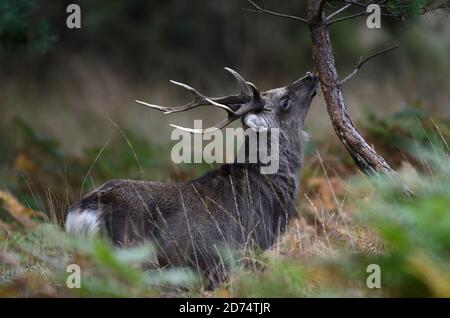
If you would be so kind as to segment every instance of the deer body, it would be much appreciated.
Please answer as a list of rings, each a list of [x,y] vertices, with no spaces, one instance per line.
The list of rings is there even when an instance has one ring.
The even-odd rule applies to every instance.
[[[69,209],[66,225],[67,232],[86,234],[100,231],[107,234],[117,246],[127,246],[139,244],[146,240],[152,241],[159,252],[158,260],[161,265],[190,265],[206,273],[212,273],[216,268],[223,267],[223,262],[218,256],[223,248],[234,250],[249,248],[266,249],[273,245],[282,232],[286,229],[289,219],[295,215],[295,206],[299,183],[298,172],[302,164],[304,142],[303,125],[306,114],[317,87],[317,78],[310,74],[288,86],[259,94],[251,84],[247,83],[248,93],[253,89],[252,97],[244,99],[246,104],[231,103],[227,104],[236,113],[244,108],[249,109],[240,115],[244,128],[257,130],[276,128],[280,128],[279,149],[279,170],[273,174],[260,174],[260,163],[240,163],[226,164],[196,179],[183,183],[166,183],[126,180],[111,180],[87,195]],[[236,102],[237,96],[232,96],[231,101]],[[232,120],[240,117],[230,115]],[[255,98],[260,106],[255,106]]]

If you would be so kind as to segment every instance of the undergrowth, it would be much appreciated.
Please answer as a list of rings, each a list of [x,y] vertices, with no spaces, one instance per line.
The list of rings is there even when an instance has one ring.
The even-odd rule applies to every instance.
[[[116,297],[198,296],[205,297],[296,297],[337,296],[364,297],[405,296],[450,297],[450,163],[448,146],[450,122],[440,119],[433,120],[414,111],[405,111],[381,119],[368,115],[365,125],[367,134],[378,150],[393,154],[388,160],[397,161],[400,174],[415,192],[414,198],[407,198],[388,180],[372,178],[372,184],[349,168],[335,164],[340,155],[330,151],[318,155],[311,146],[302,175],[302,190],[299,196],[298,217],[292,221],[286,234],[268,251],[251,255],[234,263],[229,281],[213,290],[205,290],[197,274],[188,268],[155,269],[147,264],[156,255],[150,243],[130,249],[117,249],[101,238],[84,239],[69,237],[61,230],[65,211],[69,204],[101,182],[114,178],[140,178],[169,181],[184,180],[200,174],[210,167],[176,167],[158,159],[168,148],[151,145],[128,132],[108,144],[86,151],[83,159],[64,156],[55,140],[38,134],[23,121],[17,120],[11,128],[2,132],[0,142],[4,154],[0,159],[1,192],[0,199],[0,297],[26,296],[75,297],[109,296]],[[367,270],[372,263],[380,267],[380,288],[370,288],[371,272]],[[68,264],[77,264],[81,272],[81,288],[67,288],[74,274]]]

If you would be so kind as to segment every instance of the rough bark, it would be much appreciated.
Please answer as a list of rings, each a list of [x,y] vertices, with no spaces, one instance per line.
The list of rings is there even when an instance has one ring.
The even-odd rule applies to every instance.
[[[327,20],[323,8],[327,0],[306,0],[307,8],[307,19],[303,18],[271,11],[265,9],[251,0],[246,0],[252,5],[254,9],[245,9],[247,11],[281,17],[302,22],[309,27],[311,33],[313,52],[313,59],[315,67],[320,79],[322,91],[327,105],[327,109],[335,132],[338,137],[344,145],[359,168],[363,172],[367,175],[381,175],[386,176],[392,179],[402,187],[404,193],[409,196],[413,194],[407,185],[380,155],[367,143],[353,124],[348,114],[347,109],[342,92],[342,83],[349,79],[365,62],[374,57],[393,50],[396,46],[379,52],[360,62],[354,72],[342,81],[339,78],[337,72],[328,30],[331,23],[357,17],[366,14],[365,12],[344,18],[331,21]],[[343,1],[348,3],[344,8],[348,8],[350,5],[360,5],[355,2]],[[338,12],[343,12],[342,8],[329,16],[334,17]],[[386,2],[380,1],[379,4]],[[359,4],[364,7],[365,5]]]
[[[405,193],[411,196],[412,192],[408,187],[382,157],[367,143],[353,124],[351,119],[348,114],[347,109],[342,92],[342,85],[337,73],[326,19],[322,10],[323,1],[319,0],[308,0],[308,6],[309,26],[311,33],[314,63],[320,79],[322,91],[326,102],[329,115],[336,134],[344,145],[359,168],[367,175],[381,174],[392,178],[402,186]]]

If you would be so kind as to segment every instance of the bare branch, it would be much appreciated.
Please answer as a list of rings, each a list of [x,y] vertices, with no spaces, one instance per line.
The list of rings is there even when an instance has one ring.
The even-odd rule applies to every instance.
[[[339,14],[347,9],[353,5],[351,4],[346,4],[346,5],[329,15],[326,19],[328,21],[330,21],[332,17],[333,17]]]
[[[376,57],[390,52],[400,47],[399,45],[395,45],[389,48],[385,49],[384,49],[373,54],[368,57],[364,58],[364,59],[361,57],[359,62],[354,68],[353,72],[351,73],[341,81],[341,85],[345,84],[345,83],[353,77],[362,67],[362,66],[370,60]]]
[[[408,186],[379,154],[367,143],[354,125],[347,111],[347,106],[343,97],[342,90],[342,85],[338,77],[327,25],[323,23],[317,23],[310,26],[312,42],[314,64],[320,79],[323,95],[327,106],[327,110],[333,125],[336,134],[348,151],[354,161],[361,171],[370,176],[375,174],[387,176],[392,179],[402,187],[404,193],[410,197],[412,193]],[[383,53],[378,51],[376,54],[360,61],[357,68],[359,68],[370,59]]]
[[[365,11],[362,12],[348,16],[340,18],[334,20],[329,22],[328,25],[332,25],[332,24],[348,20],[362,16],[368,15],[369,14]]]
[[[329,0],[327,1],[335,2],[339,2],[349,4],[353,6],[361,7],[363,8],[367,8],[368,5],[372,3],[361,3],[356,0]],[[377,4],[381,7],[384,7],[383,3],[387,2],[384,0],[381,1],[377,3],[373,3],[375,4]]]
[[[246,0],[256,9],[252,9],[244,8],[242,10],[249,12],[255,13],[266,14],[279,17],[290,19],[294,20],[299,21],[307,25],[310,23],[305,19],[300,17],[299,17],[291,15],[270,11],[263,8],[251,0]]]
[[[331,25],[335,23],[344,21],[356,18],[361,16],[365,16],[371,14],[366,11],[369,4],[371,3],[364,4],[349,0],[337,0],[335,1],[339,1],[347,3],[348,4],[342,8],[349,8],[346,6],[356,6],[360,7],[365,8],[364,11],[355,14],[340,18],[330,21],[331,16],[335,16],[336,14],[335,15],[336,12],[331,15],[327,19],[329,22],[328,25]],[[395,15],[386,13],[381,13],[382,16],[396,17]],[[380,6],[388,0],[383,0],[376,3],[374,3]],[[339,9],[337,12],[340,11]]]
[[[417,14],[421,15],[428,13],[426,12],[441,10],[445,10],[450,8],[450,4],[446,1],[442,0],[439,4],[432,1],[428,3],[423,5],[420,9],[420,13]],[[356,0],[326,0],[332,2],[337,2],[349,4],[356,7],[365,8],[372,2],[370,1],[365,3],[361,3]],[[387,6],[385,4],[388,0],[383,0],[373,4],[378,4],[382,9],[387,9]],[[393,17],[401,18],[401,13],[396,14],[391,12],[389,14],[385,12],[383,15]],[[395,8],[403,8],[405,9],[409,7],[409,5],[396,5]],[[343,21],[352,18],[357,17],[355,16],[345,18]],[[359,16],[361,15],[356,15]],[[335,21],[338,22],[340,21]]]
[[[444,3],[436,4],[431,3],[422,7],[421,10],[420,14],[423,15],[427,13],[432,11],[443,10],[448,10],[450,7],[450,2],[442,2]]]
[[[347,9],[353,6],[360,7],[365,9],[372,3],[360,3],[356,0],[327,0],[330,1],[334,1],[339,2],[346,3],[346,5],[328,16],[326,21],[330,21],[332,17],[333,17],[341,13]],[[374,3],[381,7],[385,7],[382,4],[387,1],[386,0],[382,0],[377,3]],[[352,16],[347,17],[348,19],[356,17],[363,15],[362,12],[360,14]]]

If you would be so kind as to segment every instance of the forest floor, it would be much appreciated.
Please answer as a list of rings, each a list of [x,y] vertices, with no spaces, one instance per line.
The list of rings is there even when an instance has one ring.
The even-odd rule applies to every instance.
[[[255,252],[234,265],[229,280],[214,290],[205,289],[195,273],[187,269],[147,270],[144,263],[154,254],[150,245],[125,250],[114,248],[100,238],[77,239],[66,236],[62,229],[67,206],[82,195],[108,179],[128,177],[167,181],[182,181],[201,174],[211,168],[207,165],[179,167],[160,159],[160,153],[169,153],[169,146],[153,145],[127,131],[123,131],[120,141],[86,150],[81,158],[65,154],[57,141],[34,130],[24,121],[18,118],[0,134],[0,146],[4,155],[0,161],[0,297],[35,296],[57,297],[98,296],[131,297],[184,296],[215,297],[305,297],[328,296],[372,297],[395,296],[450,296],[450,164],[448,144],[450,140],[450,120],[429,117],[415,109],[407,109],[381,118],[369,114],[362,124],[363,133],[374,146],[394,167],[415,192],[414,199],[403,197],[397,188],[386,180],[375,178],[370,181],[358,171],[346,152],[336,141],[327,143],[315,140],[308,146],[305,164],[301,174],[302,186],[299,194],[298,215],[290,224],[289,229],[271,249],[262,253]],[[78,264],[82,271],[81,288],[70,288],[70,274],[67,270],[67,264]],[[370,288],[371,263],[379,266],[381,273],[381,288]]]

